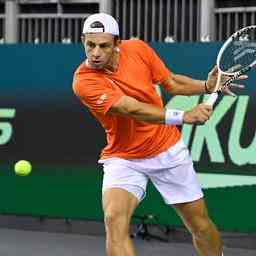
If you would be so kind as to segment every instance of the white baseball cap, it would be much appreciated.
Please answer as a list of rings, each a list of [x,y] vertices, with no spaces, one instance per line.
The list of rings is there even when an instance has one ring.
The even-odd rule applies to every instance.
[[[111,15],[103,13],[99,13],[91,15],[85,20],[83,28],[83,34],[88,33],[98,33],[102,32],[112,34],[112,35],[119,36],[119,27],[117,22]],[[94,27],[92,23],[99,22],[104,26],[102,27]]]

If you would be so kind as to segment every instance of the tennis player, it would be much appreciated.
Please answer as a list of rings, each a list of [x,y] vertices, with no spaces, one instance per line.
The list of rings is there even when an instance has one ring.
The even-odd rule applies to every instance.
[[[73,82],[73,88],[74,92],[80,100],[90,111],[100,123],[106,132],[107,146],[102,150],[99,162],[104,166],[104,174],[102,190],[102,197],[106,234],[106,250],[108,256],[135,256],[135,251],[129,236],[129,225],[133,212],[144,197],[148,180],[152,182],[162,196],[165,203],[175,208],[185,225],[192,235],[195,248],[199,256],[222,256],[222,245],[219,233],[208,215],[204,200],[202,191],[198,182],[191,158],[187,148],[182,141],[180,132],[176,126],[184,123],[202,125],[210,118],[213,108],[202,103],[186,112],[176,109],[165,109],[160,98],[155,89],[155,85],[159,84],[172,95],[199,95],[211,92],[215,86],[217,75],[216,67],[209,73],[207,81],[195,80],[189,77],[172,73],[150,47],[141,40],[120,40],[118,24],[112,16],[102,13],[89,16],[84,23],[82,39],[87,59],[81,63],[75,72]]]

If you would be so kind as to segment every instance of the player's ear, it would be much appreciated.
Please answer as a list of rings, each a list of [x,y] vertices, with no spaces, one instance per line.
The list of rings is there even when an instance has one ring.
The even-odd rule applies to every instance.
[[[84,45],[85,41],[85,35],[83,33],[81,36],[81,41]]]

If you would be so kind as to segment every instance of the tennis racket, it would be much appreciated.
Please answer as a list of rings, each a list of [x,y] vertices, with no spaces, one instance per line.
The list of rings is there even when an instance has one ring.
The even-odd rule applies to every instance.
[[[239,30],[230,36],[225,42],[221,48],[218,54],[217,59],[217,63],[218,72],[216,85],[214,91],[205,102],[208,105],[213,106],[217,99],[219,95],[226,87],[230,86],[233,81],[238,79],[242,75],[246,74],[250,70],[256,65],[256,24],[251,26],[245,27]]]

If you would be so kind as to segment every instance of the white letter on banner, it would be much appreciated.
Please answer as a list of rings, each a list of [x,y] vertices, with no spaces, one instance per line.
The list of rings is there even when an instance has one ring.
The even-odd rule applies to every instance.
[[[191,97],[185,96],[175,96],[166,104],[166,108],[175,109],[177,109],[187,111],[194,107],[198,104],[200,97],[201,96],[189,96]],[[192,125],[184,124],[183,123],[182,130],[182,137],[184,142],[188,147],[189,143],[191,134],[193,127]]]
[[[254,138],[251,144],[246,148],[241,148],[240,143],[241,132],[242,130],[244,120],[248,104],[249,98],[248,96],[240,96],[237,105],[233,123],[231,129],[228,147],[229,151],[230,158],[233,162],[234,163],[240,166],[240,165],[249,164],[256,164],[256,136],[254,136]]]
[[[196,127],[195,133],[191,150],[192,159],[195,161],[199,161],[203,150],[204,142],[206,143],[211,162],[224,163],[225,161],[222,149],[216,129],[216,127],[226,113],[235,102],[236,98],[229,96],[225,96],[216,106],[212,115],[208,121],[204,125]]]

